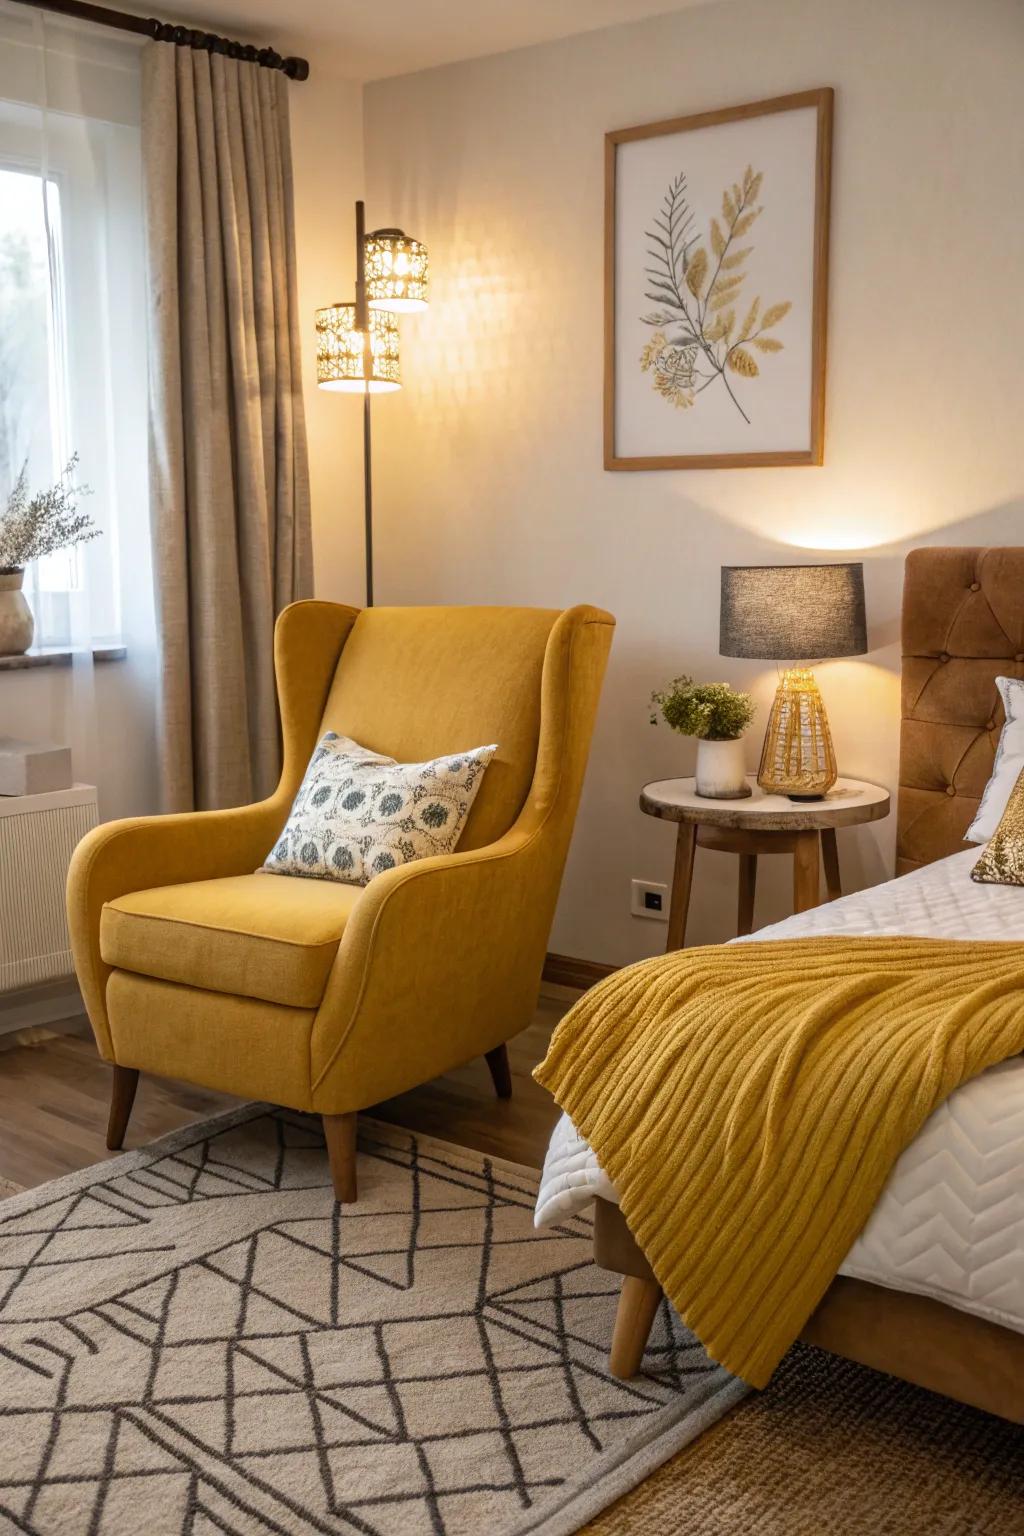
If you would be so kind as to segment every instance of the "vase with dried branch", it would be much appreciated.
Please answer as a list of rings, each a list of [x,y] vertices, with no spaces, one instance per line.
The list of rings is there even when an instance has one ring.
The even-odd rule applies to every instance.
[[[23,466],[0,518],[0,655],[21,655],[31,646],[34,633],[34,619],[22,589],[25,567],[31,562],[59,551],[72,548],[99,536],[100,532],[89,515],[79,510],[79,500],[90,493],[89,487],[74,483],[79,458],[76,452],[69,460],[57,483],[30,496],[27,461]]]

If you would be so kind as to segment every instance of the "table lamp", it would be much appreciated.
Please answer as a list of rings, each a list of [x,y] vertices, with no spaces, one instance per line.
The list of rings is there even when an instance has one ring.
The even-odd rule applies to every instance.
[[[805,663],[866,653],[867,647],[862,563],[721,567],[720,653],[724,656]],[[820,800],[837,780],[837,767],[825,707],[810,665],[790,666],[782,673],[767,727],[757,779],[762,789],[798,800]]]

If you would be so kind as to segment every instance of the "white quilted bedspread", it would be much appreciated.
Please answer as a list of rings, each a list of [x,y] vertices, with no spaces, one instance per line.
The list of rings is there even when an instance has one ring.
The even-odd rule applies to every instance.
[[[899,1160],[869,1220],[839,1272],[893,1288],[930,1296],[960,1309],[1024,1332],[1024,1057],[991,1068],[954,1092],[929,1120]],[[971,882],[970,869],[981,851],[973,848],[870,890],[854,894],[759,931],[753,938],[785,938],[817,934],[894,935],[1024,941],[1024,890]],[[595,1195],[616,1201],[615,1189],[566,1115],[554,1129],[544,1168],[535,1217],[538,1226],[549,1225],[585,1208]]]

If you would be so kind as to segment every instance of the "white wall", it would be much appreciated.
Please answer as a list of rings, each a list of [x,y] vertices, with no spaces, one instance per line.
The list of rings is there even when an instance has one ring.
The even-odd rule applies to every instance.
[[[1020,411],[1024,313],[1018,302],[1024,141],[1020,123],[1024,6],[1005,0],[728,0],[641,23],[375,84],[366,89],[367,182],[373,210],[429,243],[433,300],[427,315],[402,320],[404,390],[375,407],[379,601],[599,603],[615,612],[619,624],[583,801],[551,948],[619,963],[660,949],[665,929],[628,916],[629,877],[670,878],[672,832],[635,808],[643,781],[692,770],[693,745],[646,723],[649,690],[683,670],[754,688],[761,710],[748,744],[752,767],[775,676],[767,667],[717,657],[719,565],[864,555],[873,654],[820,669],[843,771],[892,786],[897,768],[899,604],[903,553],[915,544],[1021,542],[1024,532]],[[603,139],[606,130],[830,83],[836,91],[826,462],[823,468],[611,474],[601,470]],[[732,930],[736,861],[701,852],[696,875],[691,938],[717,940]],[[893,823],[839,834],[847,884],[880,880],[891,870]],[[763,871],[759,921],[786,910],[788,860]]]

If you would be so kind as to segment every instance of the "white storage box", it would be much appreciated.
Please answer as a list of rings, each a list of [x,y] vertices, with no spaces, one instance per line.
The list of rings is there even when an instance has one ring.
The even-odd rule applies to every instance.
[[[26,742],[12,737],[0,736],[0,796],[24,796],[67,790],[72,787],[72,761],[70,747],[55,744]]]

